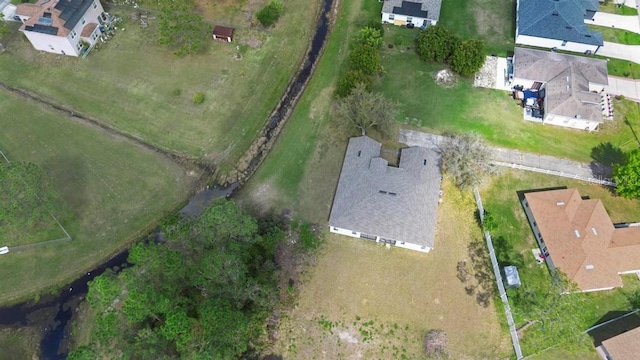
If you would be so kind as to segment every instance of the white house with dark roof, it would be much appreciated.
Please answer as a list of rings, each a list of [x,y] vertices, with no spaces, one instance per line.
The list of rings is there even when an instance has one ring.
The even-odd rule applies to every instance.
[[[382,9],[382,23],[391,23],[398,26],[403,26],[408,24],[412,24],[417,27],[426,27],[432,25],[436,25],[439,19],[441,4],[442,0],[414,0],[410,1],[404,0],[385,0]]]
[[[584,22],[585,19],[591,19],[598,10],[598,0],[518,0],[516,12],[516,26],[515,43],[519,44],[545,48],[585,53],[596,53],[603,44],[603,38],[601,33],[588,29]]]
[[[421,147],[402,148],[399,167],[389,166],[387,161],[381,157],[381,144],[365,136],[350,139],[344,160],[329,220],[330,232],[392,245],[422,252],[429,252],[434,246],[435,233],[441,178],[438,154],[433,150]]]
[[[79,56],[83,48],[83,41],[91,45],[95,44],[101,33],[100,26],[108,19],[99,0],[40,0],[35,4],[26,3],[18,5],[15,14],[15,19],[23,23],[20,29],[29,40],[35,49],[64,55]]]
[[[526,120],[541,122],[547,124],[591,131],[598,129],[600,124],[604,122],[603,105],[605,98],[604,88],[608,83],[607,63],[603,60],[572,55],[515,47],[513,61],[513,84],[524,89],[524,99],[525,103],[524,116]]]

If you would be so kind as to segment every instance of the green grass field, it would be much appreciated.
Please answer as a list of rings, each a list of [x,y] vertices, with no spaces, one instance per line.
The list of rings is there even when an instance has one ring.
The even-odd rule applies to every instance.
[[[518,263],[518,269],[522,282],[530,285],[552,280],[546,267],[535,263],[531,250],[537,246],[515,191],[550,187],[565,186],[569,188],[577,188],[582,196],[588,196],[593,199],[601,199],[613,222],[634,222],[640,220],[640,202],[636,200],[628,200],[612,196],[608,188],[569,179],[528,172],[509,170],[496,177],[481,190],[485,210],[492,213],[497,222],[497,227],[492,233],[499,262]],[[617,290],[576,295],[586,297],[580,315],[581,327],[585,330],[592,326],[609,311],[624,310],[632,310],[626,297],[629,292],[640,288],[640,283],[635,276],[624,276],[625,287]],[[532,347],[529,337],[540,338],[544,332],[535,324],[526,331],[521,342],[526,355],[531,355],[545,348]],[[516,326],[522,326],[528,319],[526,311],[512,301],[511,306],[514,311]],[[594,357],[594,348],[583,348],[582,358]],[[558,339],[548,339],[548,346],[557,345],[562,349]],[[507,293],[512,296],[519,290],[510,288]],[[545,358],[541,353],[540,358]]]
[[[109,257],[156,224],[157,220],[186,200],[196,179],[175,163],[166,158],[97,129],[80,123],[7,92],[0,95],[0,111],[5,115],[0,118],[0,148],[13,161],[33,162],[41,167],[49,175],[63,203],[56,215],[72,237],[73,241],[29,248],[3,256],[0,265],[1,304],[18,301],[50,287],[60,286]]]
[[[604,41],[617,43],[629,45],[640,45],[640,34],[635,33],[627,30],[607,27],[600,26],[588,25],[588,27],[592,30],[602,33]]]
[[[274,107],[298,67],[312,34],[319,1],[287,0],[284,14],[274,29],[262,30],[248,27],[245,11],[252,11],[265,1],[238,4],[220,3],[210,9],[202,2],[203,12],[216,20],[235,19],[230,25],[237,26],[236,43],[232,44],[211,41],[209,48],[204,54],[179,58],[157,44],[157,19],[144,29],[129,18],[130,9],[115,8],[113,12],[124,19],[116,36],[84,60],[75,58],[40,53],[32,49],[22,33],[14,32],[5,43],[8,50],[0,55],[0,80],[12,86],[27,90],[49,100],[58,102],[163,149],[220,165],[224,170],[232,166],[248,147]],[[207,98],[202,105],[193,105],[191,100],[195,92],[203,92]],[[239,53],[241,60],[235,59]]]
[[[506,92],[488,89],[474,88],[470,79],[459,78],[455,86],[448,88],[437,85],[433,79],[433,74],[446,67],[440,64],[427,63],[420,60],[413,50],[408,50],[404,47],[383,48],[381,62],[387,74],[379,80],[375,90],[384,92],[386,96],[400,104],[400,112],[399,121],[405,126],[415,127],[428,132],[442,133],[451,132],[477,132],[494,145],[510,148],[515,148],[525,151],[570,158],[575,160],[589,162],[592,148],[603,142],[609,142],[626,150],[634,149],[636,145],[632,131],[623,123],[625,114],[634,128],[640,126],[638,104],[626,101],[616,101],[614,105],[616,116],[615,121],[605,123],[600,131],[591,133],[528,122],[523,119],[522,109]],[[403,38],[406,44],[416,35],[414,30],[393,27],[385,33],[388,42],[392,42],[394,38]]]
[[[606,1],[602,3],[601,2],[599,7],[599,11],[609,13],[620,15],[638,15],[637,9],[627,6],[619,6],[612,1]]]
[[[474,37],[485,41],[486,54],[495,54],[502,56],[513,53],[515,30],[515,8],[516,0],[510,0],[505,1],[495,0],[447,0],[442,2],[439,24],[446,27],[459,37],[464,38]]]

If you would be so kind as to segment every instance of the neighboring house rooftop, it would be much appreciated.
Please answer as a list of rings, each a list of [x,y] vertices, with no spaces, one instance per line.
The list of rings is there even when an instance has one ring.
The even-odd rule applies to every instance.
[[[598,11],[598,0],[519,0],[517,19],[517,34],[580,43],[601,46],[603,45],[603,39],[602,34],[588,29],[583,20],[593,17],[593,14]]]
[[[423,18],[433,20],[439,20],[441,4],[442,0],[417,0],[413,1],[399,0],[385,0],[383,5],[382,12],[385,13],[409,16]]]
[[[640,353],[640,328],[635,328],[609,339],[602,341],[602,350],[604,350],[609,359],[616,360],[633,360],[637,359]]]
[[[32,31],[52,35],[63,36],[67,36],[84,15],[89,8],[94,2],[100,0],[40,0],[35,4],[21,4],[17,6],[16,15],[30,18],[23,24],[21,29],[25,31]]]
[[[350,139],[339,180],[328,225],[382,237],[386,239],[415,244],[432,248],[434,243],[440,183],[439,156],[435,151],[421,147],[413,147],[402,149],[399,167],[388,166],[387,160],[381,158],[381,144],[365,136]]]
[[[576,188],[525,193],[525,199],[546,245],[553,263],[584,291],[597,290],[623,286],[622,281],[619,276],[620,273],[640,271],[640,227],[615,228],[601,201],[597,199],[582,199]]]
[[[589,83],[608,85],[607,61],[579,56],[515,47],[514,52],[514,78],[527,79],[547,83],[545,91],[546,113],[598,121],[603,121],[600,94],[589,91]]]

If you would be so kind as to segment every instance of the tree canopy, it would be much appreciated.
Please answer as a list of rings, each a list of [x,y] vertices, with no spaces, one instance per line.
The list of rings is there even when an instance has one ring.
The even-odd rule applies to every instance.
[[[284,11],[284,5],[282,1],[276,0],[271,0],[269,3],[256,13],[256,17],[261,24],[266,27],[271,26],[276,23]]]
[[[97,314],[93,329],[90,346],[86,346],[71,354],[70,358],[82,359],[84,355],[100,358],[117,350],[124,358],[149,359],[169,358],[210,359],[226,359],[237,358],[255,346],[264,329],[265,319],[277,296],[274,256],[276,247],[284,237],[282,229],[275,224],[260,228],[256,219],[243,213],[234,202],[222,201],[207,209],[201,217],[194,219],[175,215],[166,220],[162,227],[167,243],[137,243],[130,249],[129,260],[134,266],[125,269],[118,275],[106,273],[91,281],[87,298],[92,310]]]
[[[361,71],[369,75],[373,74],[378,70],[380,66],[379,62],[380,62],[378,50],[375,47],[361,44],[356,46],[349,54],[349,58],[352,69]]]
[[[205,23],[201,15],[195,11],[193,4],[188,0],[180,0],[176,1],[168,0],[159,0],[158,3],[160,12],[159,17],[159,44],[176,49],[176,55],[185,55],[198,53],[203,49],[211,33],[211,26]]]
[[[484,44],[481,40],[475,39],[467,39],[458,43],[455,48],[451,57],[450,62],[453,70],[463,76],[467,77],[472,75],[478,71],[481,68],[485,61]]]
[[[372,80],[370,76],[359,70],[350,70],[345,73],[341,75],[338,81],[335,91],[335,95],[340,98],[344,97],[349,95],[354,88],[359,84],[361,84],[367,92],[371,91],[372,84]]]
[[[433,61],[441,63],[445,63],[449,61],[456,47],[458,40],[448,29],[440,25],[434,25],[436,26],[431,26],[419,33],[416,46],[416,52],[423,61]]]
[[[479,185],[486,176],[496,172],[490,162],[491,158],[491,151],[484,141],[479,135],[472,133],[464,133],[466,134],[452,135],[448,136],[441,146],[443,167],[446,173],[451,176],[457,187],[464,188],[471,187]]]
[[[622,164],[615,164],[614,169],[613,178],[617,185],[616,189],[616,193],[621,196],[627,198],[636,198],[640,197],[640,149],[635,149],[624,156],[622,160]]]
[[[382,136],[388,137],[392,134],[395,124],[396,104],[386,98],[380,93],[369,93],[362,83],[356,85],[348,96],[338,100],[336,106],[336,114],[338,118],[345,123],[356,127],[361,130],[362,135],[366,135],[367,130],[374,128],[380,132]]]

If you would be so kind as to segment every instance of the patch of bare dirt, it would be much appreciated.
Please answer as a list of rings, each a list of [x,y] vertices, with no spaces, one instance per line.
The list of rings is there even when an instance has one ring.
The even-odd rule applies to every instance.
[[[441,86],[446,87],[451,87],[455,85],[457,81],[457,76],[451,71],[447,69],[442,69],[432,75],[436,83]]]

